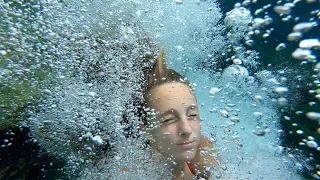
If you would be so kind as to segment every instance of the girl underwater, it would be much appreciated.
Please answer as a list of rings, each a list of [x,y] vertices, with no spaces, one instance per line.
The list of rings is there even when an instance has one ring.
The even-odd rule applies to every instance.
[[[218,159],[213,149],[213,144],[205,137],[201,135],[200,118],[198,104],[190,83],[186,81],[184,77],[175,71],[167,68],[165,59],[163,49],[160,49],[158,60],[154,64],[153,68],[147,73],[145,82],[142,88],[143,92],[143,100],[139,100],[142,108],[139,113],[144,125],[140,125],[140,130],[146,133],[149,138],[149,144],[152,150],[160,153],[168,160],[168,164],[171,169],[173,177],[177,180],[182,179],[210,179],[210,167],[218,165]]]

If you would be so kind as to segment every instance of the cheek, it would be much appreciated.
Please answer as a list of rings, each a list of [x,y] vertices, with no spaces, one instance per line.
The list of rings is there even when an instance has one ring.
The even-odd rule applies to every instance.
[[[152,136],[154,139],[155,140],[159,142],[166,143],[166,144],[171,142],[174,141],[174,140],[177,135],[175,134],[177,134],[174,127],[168,126],[166,127],[161,127],[157,129],[152,132]]]
[[[201,128],[200,121],[201,120],[196,120],[192,122],[191,125],[195,131],[199,131],[199,133]]]

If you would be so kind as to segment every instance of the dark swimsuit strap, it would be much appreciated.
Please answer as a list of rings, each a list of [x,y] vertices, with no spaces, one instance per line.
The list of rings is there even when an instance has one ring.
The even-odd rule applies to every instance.
[[[196,174],[192,166],[191,162],[188,161],[186,162],[188,167],[190,171],[193,175],[197,175]]]

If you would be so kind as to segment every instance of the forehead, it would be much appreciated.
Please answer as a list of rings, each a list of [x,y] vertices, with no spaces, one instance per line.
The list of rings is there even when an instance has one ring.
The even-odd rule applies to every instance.
[[[148,93],[147,96],[147,105],[152,108],[153,108],[158,111],[164,111],[167,109],[173,108],[175,109],[180,107],[181,106],[196,105],[196,99],[189,86],[186,85],[180,82],[176,82],[172,83],[166,83],[151,89]]]

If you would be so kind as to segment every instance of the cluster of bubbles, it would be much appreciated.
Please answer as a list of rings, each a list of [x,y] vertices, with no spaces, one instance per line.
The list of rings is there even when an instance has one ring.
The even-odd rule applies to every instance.
[[[231,87],[231,89],[236,89],[232,95],[245,97],[253,99],[256,101],[248,101],[254,106],[263,102],[268,102],[269,105],[264,104],[263,107],[267,108],[270,104],[276,107],[273,111],[277,109],[280,110],[277,114],[272,115],[272,112],[267,113],[273,117],[268,121],[262,122],[274,122],[278,127],[271,124],[267,125],[265,131],[259,124],[256,130],[252,130],[256,135],[263,136],[271,131],[280,133],[272,138],[276,143],[277,136],[280,137],[282,131],[277,121],[272,121],[272,119],[282,119],[285,121],[292,121],[292,125],[293,129],[298,129],[294,132],[290,130],[288,134],[296,134],[302,139],[299,143],[301,148],[307,147],[314,150],[309,150],[309,152],[319,153],[320,149],[317,142],[317,137],[319,133],[319,126],[317,126],[315,132],[305,132],[299,128],[299,125],[293,121],[290,116],[282,116],[278,114],[288,111],[291,103],[296,103],[302,100],[294,99],[298,101],[290,101],[291,96],[298,96],[288,87],[290,79],[289,70],[280,70],[278,75],[272,75],[270,71],[263,71],[255,73],[253,77],[248,76],[248,72],[242,67],[233,65],[225,69],[222,75],[231,76],[233,72],[235,76],[250,77],[247,81],[245,87],[241,86]],[[253,13],[257,17],[251,22],[246,35],[244,38],[246,46],[254,46],[255,41],[253,39],[254,36],[260,36],[267,44],[269,36],[277,27],[272,25],[274,21],[270,13],[269,9],[279,15],[284,24],[288,21],[295,22],[292,28],[292,32],[288,33],[286,39],[289,43],[281,42],[275,49],[275,51],[282,51],[286,48],[286,44],[299,44],[291,53],[291,57],[296,60],[301,60],[301,65],[308,64],[313,68],[308,70],[317,72],[311,77],[314,79],[313,83],[317,88],[318,84],[318,59],[317,52],[319,49],[319,42],[318,38],[310,38],[309,32],[318,27],[320,17],[319,9],[310,11],[309,15],[311,18],[307,21],[301,21],[300,17],[292,15],[293,8],[299,8],[298,1],[277,1],[276,5],[268,4],[257,10]],[[317,164],[313,167],[308,163],[314,160],[315,154],[311,153],[306,157],[300,154],[302,151],[298,148],[294,148],[279,146],[279,151],[289,153],[283,162],[293,161],[297,170],[307,169],[311,173],[314,178],[319,178],[320,172]],[[319,115],[317,108],[313,108],[317,103],[313,101],[308,103],[314,111],[306,111],[296,110],[296,115],[303,115],[311,121],[315,121],[319,123]],[[214,108],[212,112],[220,111],[220,115],[225,118],[230,118],[231,123],[239,122],[242,118],[229,117],[230,113],[235,111],[230,106],[224,107],[220,104]],[[221,92],[228,93],[230,90],[230,84],[224,85],[224,82],[211,89],[210,94],[217,94],[221,102],[225,102],[226,97],[221,97]],[[242,3],[237,3],[234,8],[241,8],[244,13],[244,7],[256,2],[245,1]],[[262,119],[264,113],[261,110],[253,113],[258,119]],[[315,89],[308,92],[317,99],[319,95]],[[318,1],[305,1],[312,4],[319,5]],[[296,78],[301,79],[303,75],[298,74]],[[251,94],[258,86],[259,90]],[[234,17],[230,11],[227,15]],[[248,92],[247,96],[243,95],[243,92]],[[246,121],[253,118],[245,117]],[[235,130],[236,135],[241,134]],[[270,91],[265,95],[265,90]],[[238,102],[243,105],[243,100]],[[222,79],[219,75],[216,79]],[[260,83],[257,87],[257,79]],[[236,64],[240,61],[232,62]],[[246,91],[241,91],[249,87]],[[251,106],[250,109],[256,109]],[[248,136],[247,140],[251,139]]]
[[[251,76],[241,67],[232,65],[226,68],[224,74],[216,73],[212,78],[205,80],[192,79],[200,88],[196,92],[198,94],[198,99],[201,103],[201,115],[203,119],[203,133],[213,141],[224,162],[222,167],[225,173],[224,177],[231,179],[237,178],[239,179],[272,178],[276,179],[280,177],[284,177],[294,179],[299,179],[290,165],[296,161],[288,158],[279,145],[281,141],[282,130],[279,123],[280,116],[278,100],[275,97],[279,96],[274,87],[280,86],[280,82],[275,82],[275,77],[270,71],[260,71]],[[237,72],[232,75],[228,71]],[[278,173],[270,175],[270,171]],[[270,168],[270,164],[275,165]]]
[[[24,110],[31,103],[36,103],[42,93],[41,89],[52,86],[55,82],[56,65],[60,50],[55,48],[60,43],[60,39],[52,40],[55,34],[52,32],[50,24],[47,18],[42,15],[44,12],[43,6],[47,3],[32,2],[26,3],[20,1],[10,2],[0,1],[1,12],[0,29],[0,69],[1,95],[0,126],[2,130],[14,126],[16,122],[25,119],[27,115]]]
[[[266,40],[274,30],[273,21],[267,10],[273,6],[273,11],[279,14],[284,22],[299,19],[290,15],[293,9],[299,1],[287,2],[278,1],[277,6],[267,5],[251,14],[246,7],[257,2],[246,0],[238,4],[223,17],[217,1],[155,1],[129,0],[104,1],[100,0],[86,1],[69,0],[62,3],[55,0],[33,1],[27,2],[16,0],[11,2],[0,1],[0,53],[1,107],[0,114],[1,122],[28,119],[20,124],[30,127],[35,142],[39,143],[44,150],[58,157],[66,159],[68,163],[65,169],[71,178],[92,179],[104,179],[108,177],[115,179],[169,179],[171,175],[164,162],[150,162],[150,149],[145,147],[143,134],[138,138],[128,138],[125,130],[129,128],[133,133],[140,133],[139,128],[140,119],[134,113],[133,96],[141,96],[140,87],[143,77],[143,70],[150,67],[157,54],[157,44],[165,48],[169,65],[186,76],[193,83],[200,105],[203,128],[203,132],[215,145],[223,160],[222,166],[214,174],[214,178],[241,179],[300,179],[293,171],[306,167],[311,169],[300,154],[288,154],[287,148],[280,146],[280,138],[283,132],[279,124],[280,119],[290,120],[290,116],[281,117],[280,111],[290,103],[287,98],[290,94],[284,71],[276,75],[266,70],[254,72],[250,70],[258,65],[259,54],[255,51],[246,49],[255,43],[254,36],[260,36]],[[287,37],[287,41],[299,41],[299,47],[292,52],[292,57],[305,63],[315,63],[314,71],[318,73],[320,68],[314,51],[320,48],[319,39],[303,39],[305,33],[318,26],[316,18],[306,22],[297,23]],[[319,150],[316,138],[308,135],[299,145]],[[319,121],[320,113],[311,111],[305,114],[311,120]],[[283,42],[276,47],[275,51],[283,51],[287,44]],[[1,147],[12,146],[7,139]],[[320,12],[317,10],[310,13],[319,17]],[[319,98],[320,91],[314,90],[315,97]],[[219,69],[223,63],[230,65],[223,69]],[[296,134],[304,134],[303,130],[297,130]],[[318,169],[313,177],[320,177]],[[252,17],[265,13],[263,17]],[[123,114],[127,114],[125,124]],[[319,3],[309,0],[308,3]],[[22,108],[26,113],[20,113]],[[318,85],[319,81],[313,83]]]

